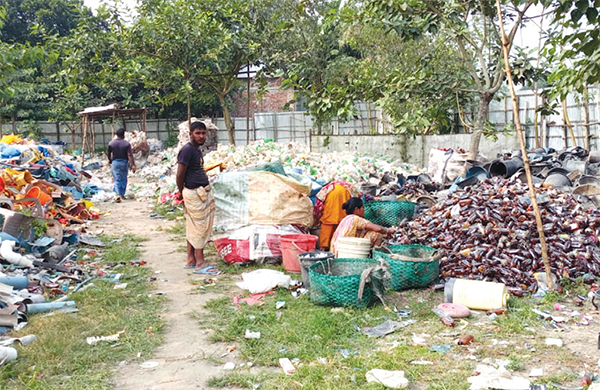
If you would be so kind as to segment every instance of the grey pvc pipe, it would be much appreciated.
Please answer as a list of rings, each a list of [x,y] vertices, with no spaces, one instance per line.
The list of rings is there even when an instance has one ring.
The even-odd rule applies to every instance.
[[[30,304],[26,305],[27,307],[27,312],[31,314],[34,313],[44,312],[56,309],[60,309],[68,307],[75,307],[76,303],[75,301],[64,301],[60,302],[54,302],[42,303]]]

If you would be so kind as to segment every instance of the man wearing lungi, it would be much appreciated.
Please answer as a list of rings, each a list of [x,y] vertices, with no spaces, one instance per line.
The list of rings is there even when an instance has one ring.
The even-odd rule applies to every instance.
[[[204,248],[210,238],[213,226],[215,210],[215,203],[207,175],[204,169],[203,153],[198,149],[205,143],[207,136],[207,129],[203,122],[197,121],[190,124],[190,142],[184,145],[178,153],[178,166],[176,180],[179,192],[177,197],[184,200],[184,211],[186,219],[187,261],[184,268],[189,269],[195,268],[193,272],[197,274],[218,275],[220,271],[206,262],[204,258]]]
[[[130,143],[124,139],[125,135],[125,131],[123,128],[119,128],[116,132],[116,137],[108,143],[107,154],[114,181],[114,190],[117,195],[115,202],[118,203],[125,197],[127,183],[128,170],[130,166],[134,174],[136,170],[135,162],[133,157],[132,150]]]

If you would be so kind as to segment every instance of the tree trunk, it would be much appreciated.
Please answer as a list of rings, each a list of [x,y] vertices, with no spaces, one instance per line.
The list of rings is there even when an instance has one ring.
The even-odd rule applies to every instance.
[[[231,117],[226,103],[225,96],[219,94],[218,97],[223,110],[223,114],[228,134],[228,137],[230,146],[235,146],[234,128],[234,124]]]
[[[14,115],[11,117],[12,125],[12,132],[13,134],[17,134],[16,118]]]
[[[481,137],[483,134],[484,129],[489,116],[489,106],[494,94],[486,93],[481,93],[479,102],[478,107],[474,131],[471,137],[468,159],[475,160],[478,154]]]
[[[188,129],[191,129],[191,95],[188,91],[187,98],[187,109]]]

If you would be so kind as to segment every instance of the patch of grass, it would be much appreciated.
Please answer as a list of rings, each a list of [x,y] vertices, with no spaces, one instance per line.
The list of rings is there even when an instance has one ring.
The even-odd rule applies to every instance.
[[[212,329],[210,341],[237,345],[240,359],[258,365],[277,367],[279,358],[299,359],[296,373],[291,376],[284,375],[279,368],[263,376],[247,373],[240,369],[226,375],[212,378],[209,383],[215,387],[236,386],[246,388],[259,384],[261,389],[384,389],[381,385],[366,382],[365,373],[371,369],[404,370],[406,376],[415,388],[435,390],[450,389],[469,389],[467,378],[472,375],[477,361],[487,358],[509,360],[509,370],[522,372],[532,368],[531,356],[544,356],[544,363],[561,366],[566,372],[577,371],[576,358],[567,348],[558,349],[544,345],[544,335],[531,332],[530,328],[539,329],[543,324],[531,310],[533,304],[531,300],[510,298],[508,311],[491,322],[485,312],[473,312],[472,317],[458,322],[455,328],[445,327],[431,309],[442,301],[442,293],[432,291],[414,291],[392,292],[386,296],[387,307],[411,310],[410,318],[418,321],[381,339],[369,338],[362,333],[365,328],[377,325],[389,319],[399,320],[396,315],[379,304],[363,309],[325,307],[313,305],[305,295],[295,300],[287,290],[277,290],[275,294],[262,298],[266,305],[249,307],[243,303],[239,309],[233,305],[230,296],[211,300],[206,305],[207,313],[194,313],[201,327]],[[475,343],[469,346],[459,346],[454,343],[458,335],[474,335]],[[413,334],[425,336],[427,346],[411,346]],[[247,340],[244,336],[246,329],[261,332],[261,338]],[[451,345],[447,353],[434,352],[433,345]],[[275,307],[275,301],[286,301],[285,307],[278,312]],[[424,360],[434,363],[430,365],[410,364],[415,360]]]
[[[172,206],[170,202],[167,202],[163,204],[156,203],[154,209],[154,213],[168,220],[174,220],[179,217],[183,217],[183,206]]]
[[[119,271],[128,284],[126,289],[114,289],[115,284],[101,279],[92,280],[93,286],[69,296],[76,301],[79,312],[70,314],[58,314],[48,317],[39,314],[29,316],[29,324],[23,330],[10,334],[15,337],[31,334],[37,335],[37,341],[28,346],[14,345],[20,356],[17,361],[0,367],[0,387],[13,390],[62,389],[106,389],[111,387],[110,382],[114,373],[115,364],[121,360],[135,359],[139,352],[141,359],[148,359],[162,340],[161,334],[164,323],[158,313],[163,305],[164,297],[151,295],[151,286],[148,280],[152,270],[129,265],[129,261],[139,257],[137,244],[142,240],[127,235],[123,241],[111,242],[113,238],[106,238],[107,246],[104,250],[104,263],[122,263],[111,270]],[[86,343],[86,337],[112,335],[122,330],[126,331],[116,343],[102,342],[92,346]]]
[[[219,388],[232,387],[234,386],[247,389],[254,389],[257,384],[264,382],[268,378],[274,375],[266,373],[254,374],[244,374],[235,372],[219,377],[210,377],[207,383],[209,387],[215,388]]]
[[[185,236],[186,232],[185,228],[185,224],[182,222],[176,222],[174,225],[169,228],[165,229],[166,232],[172,234],[181,236]]]

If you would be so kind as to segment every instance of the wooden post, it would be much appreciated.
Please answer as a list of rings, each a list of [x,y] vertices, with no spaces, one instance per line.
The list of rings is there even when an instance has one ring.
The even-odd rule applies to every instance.
[[[82,139],[81,158],[81,163],[83,167],[84,161],[85,150],[86,144],[87,132],[87,128],[88,120],[87,115],[84,115],[83,120]]]
[[[496,0],[497,10],[500,25],[505,71],[512,100],[513,112],[517,132],[520,144],[523,161],[532,205],[535,216],[537,228],[540,240],[542,255],[542,259],[545,269],[549,290],[553,288],[552,276],[549,262],[547,246],[545,238],[543,224],[539,208],[533,183],[529,161],[524,137],[519,118],[518,106],[511,70],[509,59],[509,52],[507,39],[504,28],[503,22],[503,18],[500,0]]]
[[[91,138],[92,136],[91,148],[90,153],[92,157],[95,155],[96,142],[95,133],[96,135],[95,128],[95,124],[93,119],[91,122]]]
[[[59,122],[54,123],[56,124],[56,133],[57,141],[60,141],[60,127]]]

